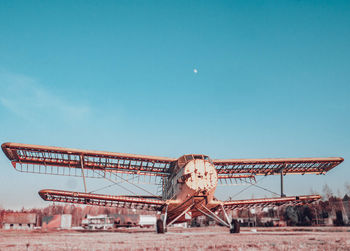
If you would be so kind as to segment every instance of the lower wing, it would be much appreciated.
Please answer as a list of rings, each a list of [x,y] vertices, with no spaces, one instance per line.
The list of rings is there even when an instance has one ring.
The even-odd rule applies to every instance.
[[[292,205],[305,204],[314,202],[320,199],[322,197],[319,195],[305,195],[301,196],[292,196],[288,197],[272,198],[253,199],[247,200],[236,200],[224,201],[223,205],[225,209],[239,209],[255,207],[264,207],[276,205],[277,206],[289,204]]]
[[[61,202],[81,204],[112,207],[129,208],[141,209],[154,211],[158,211],[162,209],[166,203],[165,201],[155,198],[149,198],[149,196],[144,197],[142,196],[118,196],[97,194],[85,193],[69,191],[55,190],[45,189],[38,192],[41,198],[47,201]]]

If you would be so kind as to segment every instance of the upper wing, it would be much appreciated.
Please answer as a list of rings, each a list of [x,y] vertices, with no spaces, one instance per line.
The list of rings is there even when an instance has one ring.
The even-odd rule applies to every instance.
[[[61,202],[92,205],[104,206],[141,209],[148,210],[154,210],[158,211],[162,209],[166,202],[162,200],[154,198],[150,198],[139,196],[116,196],[110,195],[94,194],[77,192],[56,190],[51,190],[48,189],[39,191],[39,195],[46,201]]]
[[[295,196],[276,198],[251,199],[249,200],[239,200],[225,201],[223,205],[225,209],[238,209],[256,207],[265,207],[275,205],[282,205],[289,204],[293,205],[300,204],[311,203],[320,199],[322,197],[319,195],[306,195],[304,196]]]
[[[330,170],[345,160],[340,157],[331,157],[329,158],[306,158],[264,159],[220,159],[212,160],[217,170],[219,178],[228,178],[234,174],[242,174],[265,175],[269,175],[278,174],[282,172],[285,174],[301,174],[310,173],[323,174]]]
[[[72,176],[82,176],[82,169],[85,169],[86,177],[106,177],[105,173],[119,173],[134,174],[156,176],[168,176],[170,164],[177,159],[170,158],[119,153],[85,150],[56,147],[23,144],[17,143],[3,143],[2,149],[6,155],[11,161],[16,170],[25,172],[50,174]]]

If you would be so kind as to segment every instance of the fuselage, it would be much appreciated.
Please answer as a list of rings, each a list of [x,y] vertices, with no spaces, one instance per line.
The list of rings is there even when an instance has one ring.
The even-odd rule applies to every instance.
[[[180,213],[187,208],[194,204],[199,208],[202,204],[208,208],[211,208],[218,205],[218,201],[215,200],[214,195],[218,181],[218,177],[216,169],[209,157],[202,155],[184,155],[177,160],[172,167],[170,176],[165,183],[163,187],[163,199],[168,200],[177,201],[169,206],[168,212],[169,216],[168,222],[175,218]],[[190,216],[197,216],[202,214],[196,209],[191,209],[188,214],[180,218],[175,222],[182,222],[190,219]]]

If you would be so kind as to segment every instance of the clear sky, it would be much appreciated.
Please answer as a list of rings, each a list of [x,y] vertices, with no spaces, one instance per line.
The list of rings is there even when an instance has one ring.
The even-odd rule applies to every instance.
[[[3,1],[0,6],[0,142],[15,142],[174,157],[187,153],[203,153],[215,158],[318,157],[339,156],[346,158],[344,163],[326,175],[285,176],[286,195],[309,194],[311,189],[322,192],[322,186],[327,183],[335,193],[344,191],[344,184],[349,180],[350,136],[350,1],[248,1],[114,1]],[[44,188],[83,190],[81,179],[18,173],[14,170],[4,154],[0,152],[0,206],[7,208],[16,208],[47,205],[37,196],[37,191]],[[218,187],[217,198],[226,199],[245,187]],[[279,192],[279,177],[267,177],[260,185]],[[264,191],[249,189],[236,198],[248,198],[272,195]],[[103,182],[91,185],[87,188],[109,185]],[[116,186],[108,192],[123,194]]]

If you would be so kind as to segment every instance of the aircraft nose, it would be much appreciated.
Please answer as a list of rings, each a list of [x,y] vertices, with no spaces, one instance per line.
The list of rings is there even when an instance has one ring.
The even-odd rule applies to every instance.
[[[215,187],[216,187],[217,181],[217,175],[215,167],[210,163],[206,161],[202,160],[196,160],[192,162],[191,162],[186,166],[187,172],[191,174],[191,178],[186,181],[187,184],[190,188],[199,192],[207,191]]]

